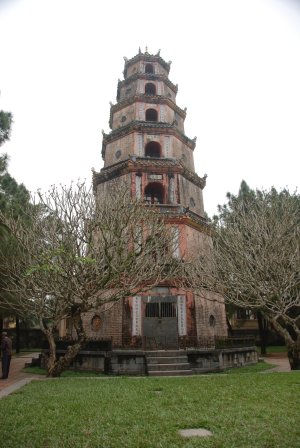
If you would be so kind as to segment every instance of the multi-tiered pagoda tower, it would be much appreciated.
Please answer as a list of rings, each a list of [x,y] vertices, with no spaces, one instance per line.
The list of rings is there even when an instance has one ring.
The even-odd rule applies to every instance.
[[[116,104],[111,104],[109,124],[112,132],[103,135],[102,154],[104,166],[99,173],[94,172],[93,179],[95,194],[103,196],[112,183],[121,182],[126,185],[131,194],[148,202],[157,204],[159,211],[176,230],[178,237],[178,256],[188,257],[196,254],[200,255],[211,243],[210,228],[205,217],[203,201],[203,191],[207,177],[200,178],[195,172],[193,154],[197,139],[189,139],[184,132],[184,123],[187,109],[181,109],[176,103],[177,86],[169,80],[170,62],[164,62],[159,53],[152,55],[146,50],[129,59],[125,58],[124,80],[118,82]],[[143,295],[124,299],[104,313],[90,313],[86,316],[85,325],[91,337],[112,337],[114,346],[138,346],[152,343],[165,348],[177,346],[182,342],[193,345],[196,338],[203,339],[214,336],[226,336],[227,332],[224,303],[212,292],[207,292],[201,298],[193,293],[180,290],[169,284],[163,284]]]

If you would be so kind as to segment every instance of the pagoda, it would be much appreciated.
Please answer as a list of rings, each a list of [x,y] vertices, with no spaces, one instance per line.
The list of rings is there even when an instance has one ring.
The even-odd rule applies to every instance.
[[[93,187],[96,195],[103,195],[111,185],[119,182],[126,186],[131,195],[148,203],[156,204],[158,210],[175,230],[178,240],[178,246],[174,255],[185,259],[202,253],[212,244],[210,227],[205,216],[203,201],[203,192],[206,182],[206,176],[200,177],[196,174],[193,156],[197,138],[191,139],[185,135],[184,126],[187,111],[176,104],[178,86],[172,83],[169,77],[171,62],[167,62],[160,56],[160,52],[154,55],[140,51],[131,59],[124,58],[124,79],[118,81],[116,104],[111,104],[109,122],[111,130],[107,135],[103,132],[102,155],[104,166],[99,172],[93,172]],[[196,340],[227,336],[227,329],[224,304],[221,297],[211,291],[207,291],[200,296],[191,291],[180,290],[171,284],[162,284],[144,294],[123,299],[108,308],[105,312],[96,310],[86,314],[84,324],[90,337],[111,338],[113,347],[140,347],[173,348],[185,346],[194,346]]]

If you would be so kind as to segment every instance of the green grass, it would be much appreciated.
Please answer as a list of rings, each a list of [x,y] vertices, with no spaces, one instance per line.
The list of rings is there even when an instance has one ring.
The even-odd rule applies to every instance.
[[[267,352],[268,354],[275,353],[287,353],[287,349],[286,346],[269,346],[271,347],[267,347]]]
[[[286,346],[269,346],[266,348],[267,354],[278,353],[287,353],[287,349]],[[259,346],[257,346],[256,349],[259,355],[261,350]]]
[[[267,363],[263,361],[259,361],[259,362],[253,365],[242,367],[231,369],[224,371],[224,373],[229,374],[257,373],[269,370],[276,366],[277,365]]]
[[[124,377],[110,378],[63,378],[46,381],[34,381],[16,392],[0,400],[0,413],[5,424],[1,425],[1,438],[7,448],[179,448],[205,447],[214,448],[295,448],[300,446],[299,410],[300,406],[300,372],[291,373],[216,375],[209,375],[173,378],[128,378]],[[178,434],[178,429],[195,428],[207,428],[213,432],[213,437],[184,439]]]

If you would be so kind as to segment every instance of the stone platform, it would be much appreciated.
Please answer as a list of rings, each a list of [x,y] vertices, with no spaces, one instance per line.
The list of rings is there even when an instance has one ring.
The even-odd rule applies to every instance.
[[[250,346],[241,348],[211,349],[201,349],[191,348],[176,350],[125,350],[125,349],[106,351],[81,351],[72,364],[71,369],[83,371],[94,371],[107,374],[116,375],[148,375],[153,376],[195,374],[223,371],[230,368],[239,367],[253,364],[257,362],[257,354],[255,346]],[[40,357],[40,365],[44,368],[47,351],[43,351]],[[66,350],[58,350],[57,355],[59,356],[64,354]]]

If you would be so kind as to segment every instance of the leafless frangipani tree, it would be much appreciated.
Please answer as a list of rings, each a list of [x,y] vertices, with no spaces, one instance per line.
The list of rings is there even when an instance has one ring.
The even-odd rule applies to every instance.
[[[81,320],[81,315],[93,308],[148,289],[175,276],[180,263],[173,255],[176,243],[172,227],[166,225],[154,209],[130,197],[125,188],[114,188],[104,197],[95,196],[84,182],[69,186],[53,187],[46,193],[39,193],[28,208],[26,216],[19,219],[2,214],[0,220],[8,228],[10,253],[14,252],[14,257],[7,257],[7,244],[5,251],[0,249],[0,272],[4,282],[7,294],[0,298],[0,303],[21,315],[33,317],[38,320],[41,328],[49,341],[48,376],[58,376],[68,366],[86,340],[86,336]],[[77,333],[77,342],[69,347],[64,357],[56,361],[55,331],[61,320],[67,317],[71,318]]]
[[[217,223],[214,238],[214,245],[209,255],[196,260],[187,267],[188,271],[189,286],[199,290],[207,288],[220,292],[229,303],[255,311],[260,311],[276,332],[284,338],[287,348],[291,369],[300,369],[299,355],[300,351],[300,197],[285,190],[279,193],[273,189],[268,192],[257,191],[254,199],[242,200],[236,200],[231,203],[232,207],[230,213],[221,215]]]

